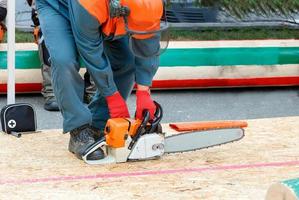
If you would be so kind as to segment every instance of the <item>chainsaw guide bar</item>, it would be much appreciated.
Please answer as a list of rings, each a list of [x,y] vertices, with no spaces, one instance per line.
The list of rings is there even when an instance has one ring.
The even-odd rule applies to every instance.
[[[237,141],[243,138],[245,134],[244,133],[244,129],[238,128],[234,128],[232,129],[219,129],[202,131],[188,132],[172,135],[165,137],[165,153],[173,153],[193,151],[202,149],[221,145]]]

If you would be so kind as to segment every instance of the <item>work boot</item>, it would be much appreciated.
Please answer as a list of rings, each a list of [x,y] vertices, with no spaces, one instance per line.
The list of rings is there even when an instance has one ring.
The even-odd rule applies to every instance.
[[[46,101],[44,105],[44,109],[48,111],[59,111],[59,107],[55,99],[53,100],[54,99],[50,99],[46,100]]]
[[[100,129],[93,126],[90,126],[90,127],[94,132],[94,139],[97,141],[102,140],[104,137],[104,131]]]
[[[85,125],[75,129],[70,132],[69,151],[75,154],[77,158],[81,159],[87,148],[94,144],[96,141],[94,137],[96,133],[91,128],[89,125]],[[90,154],[88,155],[87,159],[90,160],[98,160],[102,159],[106,156],[105,155],[102,149],[99,148]]]

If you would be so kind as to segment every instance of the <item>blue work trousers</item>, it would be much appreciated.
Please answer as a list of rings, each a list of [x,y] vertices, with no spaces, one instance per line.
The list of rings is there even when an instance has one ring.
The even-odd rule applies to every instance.
[[[92,16],[75,0],[37,0],[37,8],[42,29],[47,47],[49,51],[51,64],[53,89],[63,116],[63,131],[68,132],[76,128],[86,124],[90,124],[98,128],[103,129],[109,116],[107,105],[105,97],[113,94],[118,90],[125,100],[127,99],[132,90],[135,81],[136,67],[135,65],[136,61],[128,46],[128,37],[123,37],[119,39],[111,41],[104,41],[100,29],[100,23]],[[81,56],[98,89],[96,94],[89,106],[83,105],[84,83],[79,73],[80,67],[79,60]],[[145,83],[151,83],[151,78],[145,79]]]

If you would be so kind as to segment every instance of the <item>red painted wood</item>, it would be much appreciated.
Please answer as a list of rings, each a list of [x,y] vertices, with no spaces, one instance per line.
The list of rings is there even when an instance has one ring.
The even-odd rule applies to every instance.
[[[16,93],[34,93],[41,92],[42,86],[42,84],[40,83],[17,83],[15,87]],[[0,84],[0,93],[6,93],[7,91],[7,85],[5,84]]]
[[[257,78],[235,79],[200,79],[178,80],[158,80],[153,82],[153,88],[165,89],[194,88],[206,88],[229,87],[245,87],[268,86],[294,86],[299,85],[299,77],[268,77],[266,78]]]
[[[176,89],[199,88],[210,88],[233,87],[249,87],[272,86],[299,86],[299,77],[268,77],[266,78],[257,78],[235,79],[196,79],[174,80],[154,80],[153,84],[153,88],[158,89]],[[16,93],[38,93],[41,91],[42,85],[39,83],[17,83],[16,86]],[[7,89],[6,84],[0,84],[0,93],[6,93]]]

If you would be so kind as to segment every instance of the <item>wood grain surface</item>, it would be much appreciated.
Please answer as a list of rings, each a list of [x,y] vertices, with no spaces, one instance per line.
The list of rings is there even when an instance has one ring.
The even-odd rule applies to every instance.
[[[289,118],[280,118],[248,120],[248,127],[245,132],[246,136],[240,141],[220,146],[192,152],[165,155],[162,159],[158,160],[141,162],[134,162],[101,166],[91,166],[87,165],[67,151],[69,135],[63,135],[61,130],[47,130],[37,134],[23,135],[20,139],[0,133],[0,199],[143,199],[180,199],[185,200],[196,199],[213,200],[232,199],[236,200],[251,199],[257,200],[265,198],[268,186],[280,181],[299,177],[299,117],[291,117]],[[165,124],[165,131],[171,131]]]

